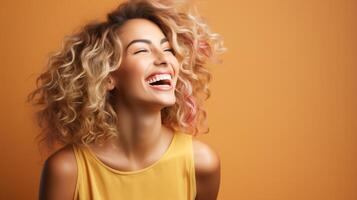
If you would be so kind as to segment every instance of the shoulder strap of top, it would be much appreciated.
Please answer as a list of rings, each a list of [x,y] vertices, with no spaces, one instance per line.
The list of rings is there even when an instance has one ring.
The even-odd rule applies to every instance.
[[[76,159],[77,169],[77,179],[75,189],[74,200],[78,199],[78,196],[80,184],[83,178],[81,173],[84,169],[83,168],[85,164],[83,156],[83,152],[80,147],[79,145],[73,144],[72,146],[74,154]]]
[[[189,135],[189,146],[190,164],[190,172],[192,187],[191,185],[192,193],[193,195],[191,199],[195,199],[196,197],[196,179],[194,159],[193,142],[193,136],[191,135]]]
[[[192,195],[191,199],[195,199],[196,193],[196,179],[195,175],[194,154],[192,142],[193,138],[194,137],[190,134],[189,134],[178,132],[176,145],[177,143],[177,148],[175,149],[179,150],[184,151],[187,165],[187,170],[189,174],[190,184],[190,194],[192,194]]]

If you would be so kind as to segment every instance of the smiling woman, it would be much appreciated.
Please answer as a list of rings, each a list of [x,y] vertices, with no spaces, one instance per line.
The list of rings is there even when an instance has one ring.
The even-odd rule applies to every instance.
[[[178,200],[189,199],[216,199],[218,193],[220,180],[220,161],[218,155],[206,144],[194,138],[196,134],[207,132],[200,127],[207,113],[202,109],[203,101],[209,97],[208,83],[211,75],[205,66],[206,62],[214,58],[224,50],[219,35],[211,32],[203,20],[187,11],[180,11],[177,3],[170,1],[150,1],[136,0],[123,3],[108,15],[107,21],[88,24],[77,33],[66,38],[62,49],[50,57],[47,68],[37,79],[38,87],[29,96],[29,100],[40,106],[37,116],[43,131],[39,136],[40,141],[47,143],[51,148],[54,143],[64,145],[46,160],[43,170],[40,191],[40,199],[125,199],[132,200],[153,199],[157,200],[164,199]]]
[[[128,20],[118,31],[119,37],[125,50],[123,54],[121,65],[118,70],[109,75],[113,83],[112,88],[116,89],[116,101],[120,106],[120,101],[126,97],[132,97],[130,103],[134,105],[139,104],[145,104],[145,108],[150,108],[156,105],[158,109],[174,105],[176,101],[175,91],[179,68],[179,63],[167,38],[158,26],[154,23],[146,19],[138,18]]]

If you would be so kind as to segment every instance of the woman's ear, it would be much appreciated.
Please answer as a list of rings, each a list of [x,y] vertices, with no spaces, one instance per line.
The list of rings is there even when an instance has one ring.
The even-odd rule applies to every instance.
[[[110,91],[114,89],[116,85],[116,82],[112,75],[108,75],[107,80],[107,90]]]

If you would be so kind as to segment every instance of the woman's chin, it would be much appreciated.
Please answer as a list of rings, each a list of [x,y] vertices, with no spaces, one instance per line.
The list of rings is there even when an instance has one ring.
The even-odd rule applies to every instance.
[[[176,101],[176,98],[174,97],[172,98],[161,98],[156,100],[154,104],[159,105],[160,109],[161,108],[169,107],[175,105]]]
[[[161,103],[163,107],[169,107],[175,105],[176,101],[176,99],[171,99],[163,101]]]

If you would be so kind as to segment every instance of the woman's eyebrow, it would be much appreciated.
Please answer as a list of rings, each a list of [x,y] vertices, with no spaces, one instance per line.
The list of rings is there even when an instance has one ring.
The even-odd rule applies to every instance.
[[[162,44],[169,41],[168,40],[167,38],[163,38],[162,40],[161,38],[160,44]]]
[[[128,49],[131,44],[132,46],[132,44],[140,42],[148,44],[152,44],[153,43],[149,40],[145,39],[134,39],[136,40],[132,40],[127,46],[126,49]],[[168,40],[167,38],[163,38],[162,40],[161,38],[160,44],[162,44],[169,41]]]

